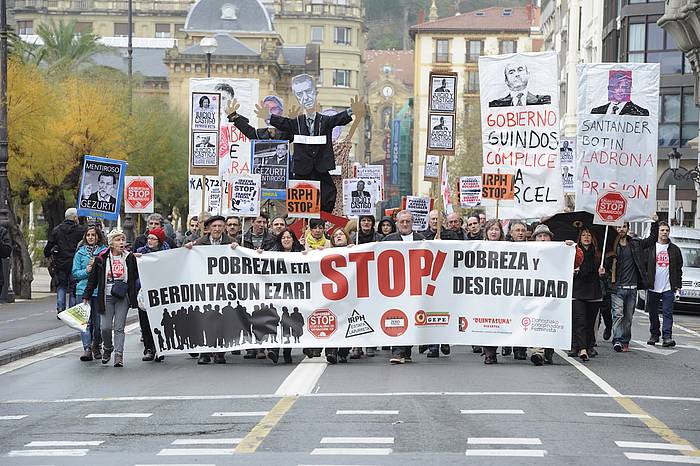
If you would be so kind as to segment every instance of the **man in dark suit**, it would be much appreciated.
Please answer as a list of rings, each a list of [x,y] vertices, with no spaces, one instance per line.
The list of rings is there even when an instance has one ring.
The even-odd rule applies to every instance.
[[[436,88],[434,92],[444,93],[448,93],[450,92],[448,88],[447,87],[446,79],[442,79],[440,87]]]
[[[204,135],[200,135],[199,137],[199,141],[196,145],[196,147],[209,147],[207,148],[215,147],[213,143],[212,145],[210,141],[210,136]]]
[[[445,126],[444,121],[444,117],[441,116],[439,120],[439,124],[433,127],[433,130],[444,130],[449,129]]]
[[[383,241],[419,241],[425,239],[421,233],[413,232],[413,213],[407,210],[401,210],[396,217],[396,221],[397,231],[384,236]],[[412,346],[394,346],[392,349],[392,356],[390,360],[390,364],[401,364],[411,361]]]
[[[281,131],[294,136],[303,136],[307,138],[295,138],[293,161],[294,179],[311,180],[321,181],[321,211],[332,212],[338,192],[328,171],[335,170],[335,159],[332,143],[332,132],[335,127],[345,125],[352,121],[353,113],[361,112],[364,104],[359,98],[351,100],[351,107],[342,112],[329,116],[323,115],[317,111],[316,96],[316,90],[312,76],[304,74],[292,78],[292,88],[305,113],[294,118],[288,118],[276,115],[271,115],[266,107],[256,106],[256,113],[259,118],[264,120],[270,118],[270,125]],[[318,137],[321,139],[313,140],[307,137]]]
[[[352,191],[351,193],[351,197],[354,198],[362,198],[366,197],[367,198],[371,197],[370,193],[369,192],[364,190],[365,186],[365,185],[364,181],[360,180],[358,180],[356,186],[356,190]]]
[[[91,194],[87,199],[91,201],[108,202],[113,206],[116,205],[116,198],[111,195],[115,184],[116,184],[116,176],[112,173],[100,173],[98,176],[98,191]]]
[[[526,65],[508,63],[504,70],[505,82],[510,92],[507,96],[489,102],[489,107],[500,107],[540,105],[551,104],[551,96],[547,95],[537,95],[528,91],[529,71]]]
[[[608,104],[593,108],[590,113],[593,114],[610,114],[639,116],[649,116],[648,110],[635,104],[631,101],[632,79],[632,70],[612,70],[609,72],[608,93]]]

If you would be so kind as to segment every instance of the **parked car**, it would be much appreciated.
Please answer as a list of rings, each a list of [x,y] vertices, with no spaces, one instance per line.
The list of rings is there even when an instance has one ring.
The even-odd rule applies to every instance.
[[[680,298],[674,305],[674,310],[686,311],[700,313],[700,230],[691,228],[674,226],[671,230],[670,237],[672,242],[680,248],[683,258],[683,267],[682,288],[680,292]],[[637,306],[640,309],[645,309],[645,305],[646,291],[639,291],[638,295]]]

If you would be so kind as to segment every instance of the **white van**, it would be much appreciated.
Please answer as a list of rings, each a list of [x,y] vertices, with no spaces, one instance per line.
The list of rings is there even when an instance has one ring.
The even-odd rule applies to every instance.
[[[682,288],[680,292],[680,300],[675,303],[674,309],[684,311],[690,311],[700,313],[700,230],[692,228],[675,226],[671,228],[670,238],[672,242],[680,248],[683,257],[682,280]],[[645,310],[645,291],[640,291],[638,295],[637,307]]]

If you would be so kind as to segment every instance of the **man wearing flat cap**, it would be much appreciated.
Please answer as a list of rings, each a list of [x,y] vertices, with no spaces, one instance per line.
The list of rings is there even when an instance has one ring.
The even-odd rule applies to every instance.
[[[649,111],[641,106],[635,104],[631,101],[632,85],[632,70],[610,70],[608,82],[608,104],[593,108],[590,113],[593,114],[610,114],[640,116],[649,116]]]
[[[231,244],[232,240],[225,234],[225,217],[218,215],[210,216],[204,223],[204,227],[208,229],[208,233],[194,242],[185,243],[186,248],[190,249],[194,246],[209,245],[224,245]],[[202,353],[199,355],[198,364],[209,364],[213,355],[214,363],[219,364],[225,364],[226,360],[223,352],[215,353]]]

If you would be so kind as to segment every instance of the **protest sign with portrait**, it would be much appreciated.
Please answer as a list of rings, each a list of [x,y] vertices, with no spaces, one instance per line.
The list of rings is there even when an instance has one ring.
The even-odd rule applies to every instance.
[[[436,112],[455,113],[456,107],[457,73],[431,73],[430,76],[429,112]]]
[[[78,201],[78,216],[84,216],[95,217],[107,220],[117,220],[119,216],[121,199],[127,162],[120,160],[85,155],[84,159]]]
[[[192,93],[192,113],[191,117],[192,125],[192,130],[215,131],[219,131],[220,110],[219,106],[221,99],[220,93]]]
[[[436,182],[439,180],[440,170],[440,156],[432,154],[426,154],[426,159],[424,167],[424,175],[423,177],[424,181],[432,182]]]
[[[455,148],[455,137],[454,133],[455,125],[455,119],[454,115],[446,114],[439,114],[429,113],[429,129],[427,150],[438,153],[442,155],[453,155]]]
[[[284,200],[286,197],[286,192],[289,175],[289,142],[281,140],[253,140],[251,149],[252,155],[251,160],[252,173],[261,175],[262,200],[272,199],[277,200]]]
[[[559,158],[559,94],[557,58],[556,52],[539,52],[535,53],[519,53],[479,57],[479,70],[484,174],[513,174],[513,197],[509,200],[499,200],[500,217],[513,219],[523,219],[553,215],[565,207]],[[482,200],[485,207],[494,208],[496,200]]]
[[[343,179],[343,195],[344,215],[349,216],[370,215],[374,214],[375,207],[379,196],[379,187],[376,181],[371,179],[356,179]]]

